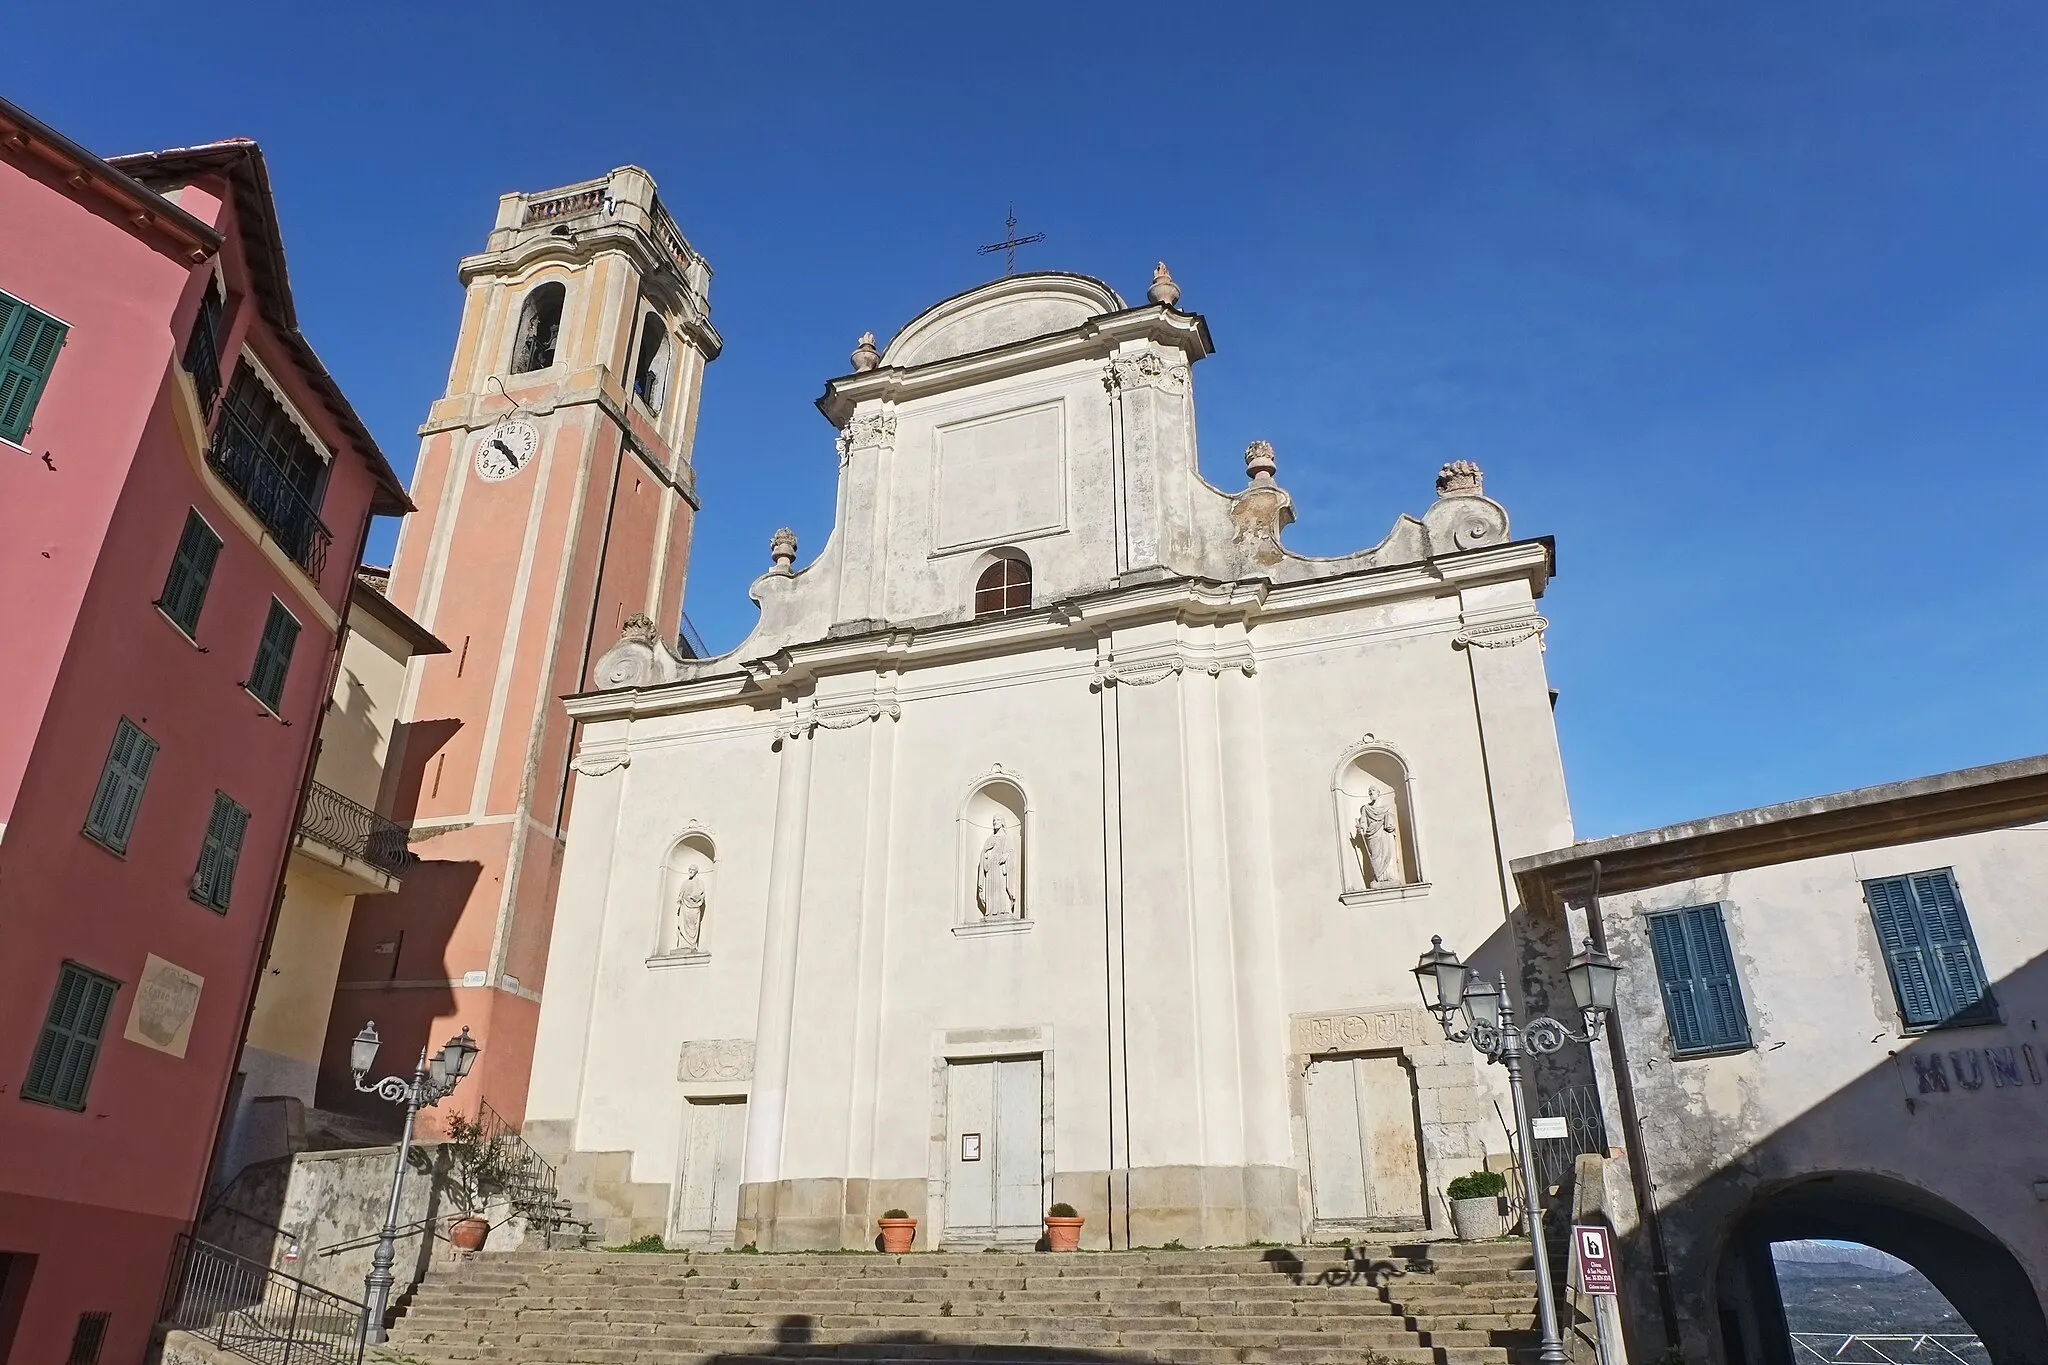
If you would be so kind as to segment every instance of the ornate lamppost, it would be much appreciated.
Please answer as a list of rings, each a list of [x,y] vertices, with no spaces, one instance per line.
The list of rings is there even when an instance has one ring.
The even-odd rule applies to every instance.
[[[371,1020],[351,1042],[351,1064],[356,1090],[405,1106],[405,1116],[387,1214],[366,1280],[365,1343],[380,1344],[385,1340],[385,1318],[392,1284],[398,1217],[414,1122],[419,1108],[438,1105],[470,1071],[479,1049],[466,1026],[430,1059],[423,1049],[410,1080],[394,1074],[367,1085],[364,1077],[374,1063],[381,1041]]]
[[[1566,974],[1585,1029],[1577,1034],[1555,1020],[1540,1014],[1519,1025],[1507,996],[1505,974],[1490,982],[1444,947],[1441,936],[1432,936],[1432,946],[1413,969],[1425,1004],[1452,1042],[1467,1041],[1491,1062],[1507,1067],[1517,1132],[1517,1160],[1523,1188],[1526,1227],[1532,1248],[1541,1334],[1541,1365],[1569,1365],[1559,1331],[1541,1219],[1540,1189],[1533,1159],[1531,1124],[1523,1088],[1522,1059],[1525,1055],[1557,1053],[1567,1041],[1589,1043],[1601,1037],[1605,1017],[1614,1007],[1619,967],[1587,938],[1583,950],[1570,960]],[[1462,1012],[1466,1028],[1458,1029],[1454,1021]]]

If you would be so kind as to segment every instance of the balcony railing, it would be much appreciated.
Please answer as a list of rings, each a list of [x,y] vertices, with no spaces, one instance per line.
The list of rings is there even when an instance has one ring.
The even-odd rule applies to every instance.
[[[362,1358],[364,1305],[180,1233],[158,1320],[167,1327],[203,1334],[221,1348],[261,1365],[358,1365]]]
[[[402,877],[419,859],[409,851],[407,830],[316,781],[310,785],[298,833],[340,853],[360,860],[393,876]]]
[[[257,516],[287,553],[318,582],[322,577],[332,535],[286,471],[236,416],[231,403],[220,415],[206,462],[228,483]]]

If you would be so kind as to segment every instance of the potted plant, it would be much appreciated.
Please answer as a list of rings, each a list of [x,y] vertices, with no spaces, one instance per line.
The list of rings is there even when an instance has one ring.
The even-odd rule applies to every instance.
[[[1454,1178],[1445,1190],[1450,1203],[1454,1233],[1460,1242],[1497,1238],[1502,1233],[1501,1197],[1507,1190],[1506,1178],[1497,1171],[1481,1170]]]
[[[1077,1252],[1084,1219],[1071,1204],[1062,1201],[1052,1204],[1044,1218],[1047,1249],[1054,1252]]]
[[[513,1139],[488,1134],[480,1125],[459,1113],[449,1116],[443,1147],[453,1161],[442,1185],[459,1211],[449,1224],[449,1241],[458,1251],[472,1253],[482,1248],[492,1228],[485,1210],[493,1200],[505,1200],[513,1215],[530,1220],[550,1214],[544,1192],[527,1188],[520,1180],[520,1167]]]
[[[884,1212],[879,1219],[881,1250],[887,1253],[905,1253],[911,1250],[918,1222],[902,1208],[893,1208]]]

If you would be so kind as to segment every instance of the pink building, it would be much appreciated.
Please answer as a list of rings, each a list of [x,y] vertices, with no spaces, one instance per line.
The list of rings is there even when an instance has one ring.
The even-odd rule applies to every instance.
[[[263,158],[248,140],[103,161],[0,100],[0,863],[0,1362],[136,1362],[143,1355],[175,1238],[195,1216],[280,888],[283,869],[370,517],[409,510],[402,486],[298,329]]]

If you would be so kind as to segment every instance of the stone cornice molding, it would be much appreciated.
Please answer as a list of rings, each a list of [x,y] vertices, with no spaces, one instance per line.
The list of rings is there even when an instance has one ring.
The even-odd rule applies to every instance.
[[[1494,649],[1507,648],[1541,637],[1547,629],[1548,619],[1536,613],[1514,619],[1465,625],[1453,638],[1453,647]]]
[[[816,730],[843,730],[887,718],[898,721],[901,717],[901,706],[891,694],[851,705],[823,706],[816,704],[792,707],[791,714],[777,725],[774,736],[777,741],[806,738]]]
[[[1257,675],[1257,664],[1249,649],[1202,651],[1181,648],[1159,656],[1120,661],[1111,656],[1098,661],[1090,680],[1091,690],[1100,690],[1111,685],[1149,686],[1183,674],[1190,669],[1206,673],[1213,678],[1233,669],[1248,677]]]
[[[636,223],[615,219],[577,227],[573,236],[539,235],[500,250],[477,253],[460,259],[457,274],[464,288],[483,276],[517,276],[545,263],[557,263],[577,270],[591,265],[595,257],[611,252],[629,256],[645,291],[667,310],[676,314],[687,336],[711,359],[722,351],[722,338],[710,321],[707,302],[692,289],[671,257]]]
[[[816,405],[835,426],[844,426],[860,404],[876,398],[897,403],[1078,360],[1107,359],[1126,344],[1150,342],[1181,352],[1189,363],[1208,356],[1213,348],[1204,318],[1157,304],[1094,317],[1077,327],[918,366],[887,366],[830,380]]]
[[[897,420],[893,413],[885,411],[851,418],[834,440],[842,466],[848,461],[855,450],[893,446],[897,432]]]
[[[1185,394],[1191,386],[1191,370],[1189,364],[1172,362],[1158,352],[1149,351],[1130,356],[1121,356],[1111,359],[1104,369],[1102,382],[1105,390],[1113,394],[1125,390],[1148,388],[1175,394]]]

